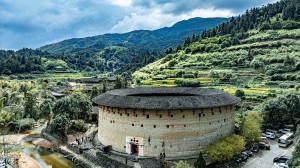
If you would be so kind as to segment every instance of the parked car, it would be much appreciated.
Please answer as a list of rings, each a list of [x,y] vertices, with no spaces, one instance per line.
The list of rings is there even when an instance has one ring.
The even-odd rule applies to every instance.
[[[257,145],[253,145],[251,149],[251,151],[256,153],[259,152],[259,146]]]
[[[273,161],[275,163],[284,163],[288,162],[288,161],[291,157],[284,155],[283,156],[274,158]]]
[[[288,162],[290,158],[291,157],[287,156],[283,155],[284,156],[274,158],[273,163],[274,163],[274,167],[283,168],[288,168]]]
[[[258,145],[260,149],[265,149],[270,150],[270,144],[264,142],[260,142],[256,144]]]
[[[274,162],[273,167],[278,168],[289,168],[288,165],[288,163],[275,163]]]
[[[276,137],[277,136],[273,133],[269,132],[265,132],[261,134],[263,135],[261,136],[271,139],[275,139]]]
[[[245,150],[240,153],[248,156],[248,157],[252,157],[253,156],[253,152],[250,150]]]
[[[242,161],[248,161],[246,160],[250,157],[249,156],[247,153],[243,153],[243,152],[238,156],[242,158]]]
[[[242,162],[242,158],[238,156],[234,156],[236,157],[233,157],[233,161],[236,163],[241,163]]]
[[[292,133],[294,132],[290,129],[286,128],[282,129],[279,129],[279,132],[284,134],[287,133]]]
[[[266,129],[266,132],[270,132],[275,134],[276,138],[278,138],[283,135],[280,133],[279,132],[279,131],[268,129]]]
[[[261,135],[260,141],[265,143],[269,144],[269,141],[266,137],[262,136]]]

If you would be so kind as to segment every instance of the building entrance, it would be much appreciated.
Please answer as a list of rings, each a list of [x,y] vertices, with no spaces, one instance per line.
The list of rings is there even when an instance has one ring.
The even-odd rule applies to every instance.
[[[132,144],[131,145],[131,154],[136,155],[140,154],[138,153],[139,151],[138,147],[139,149],[138,145]]]

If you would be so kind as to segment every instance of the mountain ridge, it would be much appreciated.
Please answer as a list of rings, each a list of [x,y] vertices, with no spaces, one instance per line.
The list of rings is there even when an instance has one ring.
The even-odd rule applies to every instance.
[[[213,18],[203,18],[197,17],[177,22],[172,27],[164,27],[159,29],[153,30],[135,30],[130,32],[124,33],[109,33],[105,34],[81,38],[74,38],[68,39],[55,43],[49,44],[36,49],[53,53],[57,53],[72,52],[73,49],[82,48],[88,48],[94,45],[99,45],[98,49],[102,49],[106,47],[115,45],[124,44],[151,49],[158,50],[163,50],[170,47],[175,47],[183,43],[184,38],[192,35],[201,33],[203,30],[219,25],[220,23],[228,20],[228,18],[223,18],[219,17]]]

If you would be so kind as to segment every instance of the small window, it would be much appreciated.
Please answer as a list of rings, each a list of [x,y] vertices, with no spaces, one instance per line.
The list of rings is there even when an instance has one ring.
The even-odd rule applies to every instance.
[[[205,114],[203,114],[203,117],[205,117]]]
[[[136,118],[138,116],[136,113]]]
[[[211,122],[208,124],[211,125]]]
[[[162,115],[160,115],[160,118],[162,118]]]
[[[115,114],[115,112],[112,113]]]
[[[226,119],[224,119],[224,122],[226,122]]]
[[[198,116],[201,117],[201,114],[199,112]]]
[[[153,125],[154,128],[156,128],[156,125]]]
[[[219,119],[218,122],[219,123],[220,123]]]
[[[146,115],[147,118],[149,118],[149,115]]]
[[[167,128],[169,128],[169,125],[167,125]]]
[[[212,112],[212,115],[214,115],[214,112]]]
[[[120,113],[120,116],[122,116],[122,113]]]
[[[141,127],[143,127],[143,124],[141,124]]]
[[[186,125],[183,126],[186,127]]]
[[[134,124],[131,125],[134,126]]]
[[[173,115],[170,116],[173,117]]]
[[[109,122],[112,123],[112,121]]]
[[[129,114],[126,115],[129,117]]]
[[[181,116],[184,118],[185,118],[185,115]]]

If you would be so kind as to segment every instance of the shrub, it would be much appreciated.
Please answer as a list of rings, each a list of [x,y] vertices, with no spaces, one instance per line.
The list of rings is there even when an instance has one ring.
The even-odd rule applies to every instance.
[[[235,95],[236,96],[240,98],[244,97],[245,95],[244,91],[242,90],[238,90],[240,89],[236,90]]]
[[[220,162],[221,162],[232,159],[234,156],[239,154],[245,147],[245,143],[244,138],[238,135],[232,135],[227,137],[226,137],[219,140],[218,142],[211,145],[207,148],[207,153],[210,158],[215,161]]]
[[[177,163],[175,167],[176,168],[193,168],[185,161],[181,161]]]
[[[174,82],[177,86],[182,87],[200,87],[200,82],[197,80],[190,80],[184,79],[186,80],[175,80]]]
[[[71,129],[82,132],[85,132],[86,131],[88,127],[86,123],[82,120],[76,120],[72,122]]]
[[[196,77],[192,74],[185,74],[184,73],[183,78],[194,78]]]

